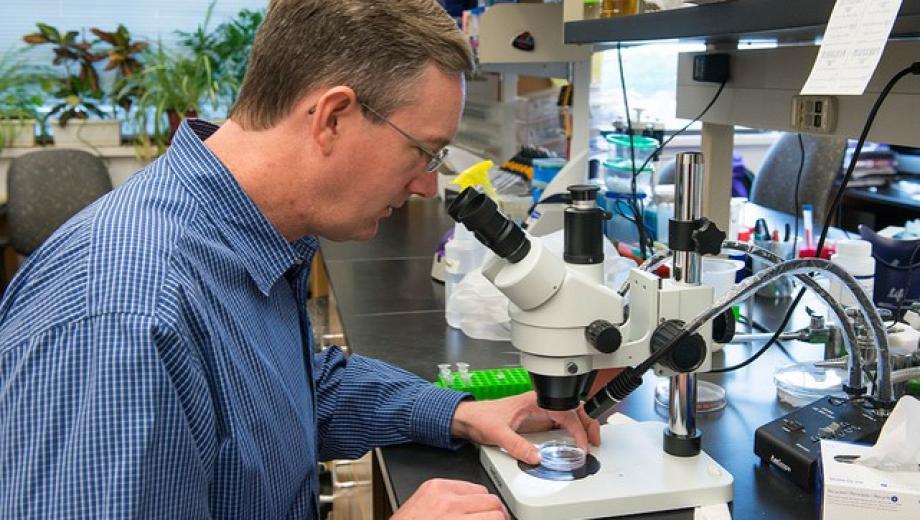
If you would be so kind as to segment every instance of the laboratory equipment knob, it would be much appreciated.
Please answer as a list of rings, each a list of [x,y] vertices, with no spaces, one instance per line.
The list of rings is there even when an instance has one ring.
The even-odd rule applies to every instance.
[[[729,309],[719,314],[712,322],[712,337],[714,342],[724,344],[731,342],[736,332],[734,315],[730,309]]]
[[[715,255],[721,252],[722,244],[727,235],[722,231],[712,222],[704,218],[697,229],[692,234],[695,250],[701,254],[710,254]]]
[[[706,357],[706,342],[697,332],[684,338],[680,339],[660,361],[661,364],[676,372],[686,373],[691,372],[700,366]],[[676,340],[683,333],[684,321],[673,319],[661,323],[655,330],[651,339],[651,351],[655,352],[666,347]]]
[[[615,352],[620,347],[622,340],[621,334],[617,327],[611,323],[603,319],[599,319],[594,321],[586,328],[585,333],[586,339],[594,348],[600,352],[608,354]]]

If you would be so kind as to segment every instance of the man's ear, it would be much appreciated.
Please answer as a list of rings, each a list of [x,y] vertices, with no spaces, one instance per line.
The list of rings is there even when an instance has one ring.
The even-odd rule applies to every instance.
[[[307,108],[310,124],[309,128],[310,134],[322,153],[329,154],[339,137],[343,126],[348,119],[361,114],[360,106],[355,93],[350,87],[338,86],[327,90]]]

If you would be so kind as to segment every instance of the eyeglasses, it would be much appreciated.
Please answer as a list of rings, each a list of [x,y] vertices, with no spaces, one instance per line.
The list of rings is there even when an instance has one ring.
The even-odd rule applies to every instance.
[[[425,167],[425,172],[432,173],[438,170],[444,162],[448,153],[447,147],[442,148],[436,152],[433,152],[419,140],[413,137],[367,104],[359,101],[360,106],[385,123],[400,134],[426,155],[429,159]],[[316,106],[312,106],[307,113],[312,114],[316,111]]]

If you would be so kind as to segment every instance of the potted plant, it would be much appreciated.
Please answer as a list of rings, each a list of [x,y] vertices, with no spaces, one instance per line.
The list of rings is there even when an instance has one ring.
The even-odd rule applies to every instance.
[[[5,147],[29,147],[35,145],[35,126],[39,116],[39,110],[44,101],[43,89],[48,87],[52,79],[51,72],[44,68],[28,64],[21,56],[22,52],[17,50],[0,54],[0,151]]]
[[[144,68],[123,83],[122,89],[133,89],[140,93],[135,102],[134,120],[138,130],[137,141],[143,151],[152,146],[156,148],[157,153],[162,153],[182,119],[186,117],[196,117],[207,100],[213,108],[218,104],[220,87],[213,77],[213,63],[207,54],[190,55],[182,52],[169,52],[159,42],[155,49],[148,49],[143,56]]]
[[[215,3],[211,1],[203,23],[192,32],[177,31],[180,45],[189,50],[192,54],[208,56],[213,66],[212,75],[214,79],[220,86],[221,101],[231,105],[235,101],[239,88],[242,84],[256,32],[264,17],[264,10],[253,10],[243,9],[233,18],[219,25],[209,32],[208,27]]]
[[[138,59],[149,46],[148,42],[140,41],[132,41],[130,33],[124,25],[119,24],[116,30],[112,32],[107,32],[95,27],[89,30],[110,47],[105,51],[108,61],[103,70],[107,71],[114,70],[115,74],[111,89],[113,106],[121,108],[127,115],[133,103],[141,93],[136,85],[125,90],[124,86],[127,81],[141,70],[143,66],[142,62]]]
[[[107,115],[100,106],[104,97],[95,64],[106,58],[106,54],[96,52],[84,38],[77,40],[79,33],[73,30],[63,34],[55,28],[38,22],[38,32],[26,35],[23,40],[30,45],[53,44],[54,57],[53,64],[64,66],[64,75],[60,77],[59,82],[52,95],[59,100],[45,117],[45,121],[56,115],[57,120],[51,120],[55,144],[59,146],[119,146],[121,141],[120,126],[118,120],[104,121]],[[99,117],[99,121],[89,119],[91,115]]]

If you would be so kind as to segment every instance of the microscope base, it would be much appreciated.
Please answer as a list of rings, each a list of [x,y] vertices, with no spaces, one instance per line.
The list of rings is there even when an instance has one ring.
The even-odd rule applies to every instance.
[[[703,451],[698,456],[682,458],[669,455],[662,450],[662,434],[665,424],[656,422],[634,422],[630,420],[601,426],[602,447],[592,447],[591,452],[600,462],[600,472],[582,479],[570,481],[549,481],[525,474],[513,458],[495,447],[481,447],[480,460],[517,520],[585,519],[696,507],[731,502],[733,494],[733,477]],[[524,435],[537,445],[551,439],[570,438],[565,432],[558,430]]]

